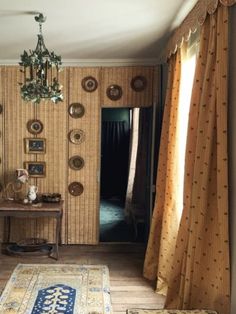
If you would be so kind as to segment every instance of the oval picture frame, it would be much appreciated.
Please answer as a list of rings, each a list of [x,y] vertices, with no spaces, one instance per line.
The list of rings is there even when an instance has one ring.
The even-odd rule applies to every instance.
[[[85,115],[85,110],[84,106],[80,103],[73,103],[69,106],[68,111],[68,112],[71,117],[76,119],[79,118],[83,117],[84,113]]]
[[[146,89],[147,85],[147,81],[145,77],[140,75],[139,76],[135,76],[134,79],[133,77],[130,84],[132,89],[137,92],[140,92]]]
[[[83,130],[79,129],[73,129],[75,130],[71,130],[68,135],[70,142],[74,144],[78,145],[85,141],[85,132]]]
[[[35,119],[33,120],[29,120],[27,123],[27,128],[28,132],[30,132],[32,134],[37,135],[35,134],[40,134],[43,130],[43,123],[39,120]]]
[[[73,156],[70,158],[68,163],[70,168],[74,170],[79,170],[83,168],[84,166],[84,159],[80,156],[78,155],[74,155],[76,156]]]
[[[70,183],[68,187],[68,190],[71,195],[75,196],[79,196],[83,193],[84,189],[83,185],[79,182],[75,181],[71,183]]]
[[[90,76],[87,76],[83,78],[81,82],[82,88],[87,92],[93,92],[97,89],[98,85],[98,83],[96,79],[94,77]]]
[[[112,100],[115,101],[119,100],[122,96],[122,88],[118,85],[112,85],[108,86],[108,87],[106,91],[107,97]]]

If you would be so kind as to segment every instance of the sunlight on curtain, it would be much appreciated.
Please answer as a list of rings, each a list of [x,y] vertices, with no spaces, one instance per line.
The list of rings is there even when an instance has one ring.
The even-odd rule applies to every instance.
[[[182,56],[179,48],[177,53],[170,58],[168,62],[168,80],[165,100],[164,113],[162,123],[160,146],[158,160],[158,166],[156,184],[156,195],[148,243],[145,258],[143,274],[146,279],[153,280],[157,279],[157,291],[164,294],[168,283],[176,242],[176,238],[178,230],[177,220],[176,197],[178,193],[178,173],[177,160],[178,156],[177,141],[177,133],[178,126],[177,121],[181,73],[181,62]]]
[[[227,113],[228,87],[228,8],[220,5],[216,12],[208,16],[201,29],[199,54],[198,55],[192,95],[191,99],[186,150],[184,188],[184,206],[176,243],[171,272],[168,283],[168,290],[165,307],[169,309],[196,309],[201,308],[214,310],[221,314],[228,314],[230,302],[230,275],[229,252],[228,205],[228,184]]]
[[[188,122],[190,103],[192,91],[193,81],[195,71],[197,50],[198,46],[196,42],[194,45],[182,49],[183,51],[181,70],[180,92],[179,97],[179,107],[178,120],[177,124],[179,125],[177,139],[178,137],[178,152],[179,158],[177,159],[178,163],[179,181],[179,193],[177,194],[178,200],[176,200],[178,205],[177,208],[177,213],[178,223],[179,223],[181,216],[183,208],[183,188],[185,160],[185,155],[187,134]]]
[[[129,172],[127,190],[126,194],[125,209],[125,214],[127,219],[129,220],[132,213],[133,206],[132,202],[133,190],[134,181],[136,165],[137,153],[138,143],[139,123],[139,108],[134,108],[132,111],[131,132],[130,156],[129,167]]]
[[[161,294],[166,295],[173,263],[175,262],[173,258],[175,250],[179,224],[183,208],[184,163],[189,111],[195,67],[195,63],[198,45],[196,44],[198,38],[196,33],[195,40],[185,43],[169,61],[168,85],[163,119],[161,140],[159,157],[156,189],[157,190],[148,244],[146,252],[144,267],[144,276],[149,279],[157,279],[156,291]]]

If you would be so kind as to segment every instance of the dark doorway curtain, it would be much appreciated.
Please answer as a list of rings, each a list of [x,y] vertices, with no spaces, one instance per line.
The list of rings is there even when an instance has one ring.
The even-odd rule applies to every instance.
[[[101,167],[101,198],[108,198],[115,197],[119,199],[124,202],[126,193],[128,174],[129,145],[129,138],[130,132],[128,123],[125,121],[102,121],[102,135],[101,146],[102,150]]]

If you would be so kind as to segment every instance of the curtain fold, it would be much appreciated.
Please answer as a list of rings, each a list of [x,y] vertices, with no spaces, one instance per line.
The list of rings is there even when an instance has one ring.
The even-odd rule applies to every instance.
[[[127,187],[128,169],[129,143],[129,124],[125,121],[102,121],[102,147],[101,170],[101,197],[106,198],[117,197],[124,201]]]
[[[132,198],[133,192],[134,179],[135,175],[136,165],[137,154],[139,131],[139,108],[133,108],[132,111],[132,118],[130,134],[130,138],[129,157],[129,161],[128,180],[125,204],[125,213],[127,221],[128,221],[132,218],[131,217],[133,210]]]
[[[218,10],[213,14],[208,16],[201,30],[200,45],[200,50],[196,68],[190,111],[186,153],[185,168],[184,207],[177,240],[171,272],[165,308],[176,308],[180,309],[203,308],[216,310],[221,314],[229,313],[230,298],[228,224],[228,188],[227,165],[227,69],[228,47],[228,7],[219,6]]]
[[[181,71],[181,54],[179,49],[178,52],[170,58],[168,70],[168,80],[163,120],[160,145],[156,189],[156,196],[153,215],[144,265],[144,276],[151,280],[158,278],[157,287],[157,291],[161,293],[165,293],[165,287],[169,279],[170,268],[172,263],[178,229],[178,208],[179,204],[177,204],[179,187],[178,180],[179,175],[177,166],[178,162],[178,148],[177,144],[178,140],[178,106]]]

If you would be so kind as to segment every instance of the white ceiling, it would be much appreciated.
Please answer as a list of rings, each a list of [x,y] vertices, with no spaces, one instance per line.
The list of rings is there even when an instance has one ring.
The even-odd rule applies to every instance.
[[[157,58],[173,28],[179,25],[190,10],[191,10],[198,0],[86,0],[0,0],[0,63],[5,64],[18,62],[20,54],[25,50],[34,49],[37,41],[38,25],[34,19],[35,12],[41,12],[48,17],[42,28],[46,45],[49,50],[53,50],[63,58],[64,62],[72,63],[81,62],[116,62],[114,61],[149,63],[154,62]]]

